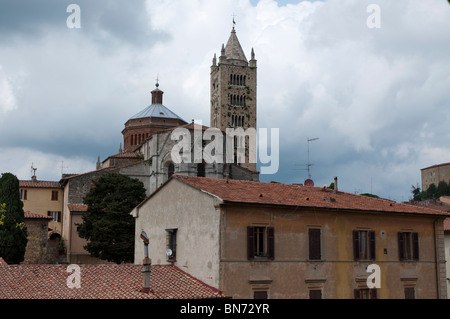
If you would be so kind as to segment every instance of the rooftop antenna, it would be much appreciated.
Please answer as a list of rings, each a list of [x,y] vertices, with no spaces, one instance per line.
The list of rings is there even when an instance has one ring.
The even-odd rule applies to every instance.
[[[309,144],[311,141],[315,141],[319,139],[320,138],[309,138],[308,136],[307,141],[307,165],[308,179],[311,179],[310,168],[313,164],[310,163],[309,152],[310,154],[309,148]]]
[[[32,179],[36,177],[36,171],[38,169],[34,167],[34,163],[32,163],[31,167]]]
[[[314,183],[312,179],[311,178],[310,168],[313,164],[310,163],[310,158],[309,154],[310,154],[309,148],[309,144],[310,142],[318,140],[320,138],[309,138],[308,136],[307,141],[307,164],[295,165],[298,166],[307,166],[301,170],[306,170],[308,174],[308,179],[305,180],[304,183],[305,186],[314,186]]]
[[[64,162],[65,161],[61,160],[61,167],[60,165],[61,171],[61,175],[62,177],[63,173],[64,168],[69,168],[66,166],[64,166]]]

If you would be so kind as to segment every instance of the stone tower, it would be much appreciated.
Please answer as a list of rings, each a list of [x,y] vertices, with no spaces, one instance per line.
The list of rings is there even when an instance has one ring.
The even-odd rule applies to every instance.
[[[210,126],[218,128],[225,132],[226,128],[234,128],[241,127],[245,130],[249,128],[257,129],[257,102],[256,98],[257,80],[257,71],[255,55],[252,48],[250,61],[248,61],[238,40],[234,26],[233,27],[226,46],[222,45],[221,54],[218,60],[215,53],[212,63],[210,77],[210,98],[211,102],[210,121]],[[242,163],[241,166],[256,172],[256,163],[249,163],[246,159],[246,163]],[[247,160],[248,146],[246,142],[246,158]]]

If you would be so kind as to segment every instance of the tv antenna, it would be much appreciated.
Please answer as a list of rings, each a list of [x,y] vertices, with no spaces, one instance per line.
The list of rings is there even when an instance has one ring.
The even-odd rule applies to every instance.
[[[310,168],[313,164],[310,163],[310,159],[309,155],[310,153],[309,148],[309,144],[311,141],[315,141],[319,139],[320,138],[309,138],[308,136],[307,141],[307,164],[308,179],[311,179]]]
[[[63,174],[64,168],[69,168],[66,166],[64,166],[64,162],[65,161],[61,160],[61,167],[60,165],[61,171],[61,177]]]
[[[319,140],[319,138],[311,138],[307,137],[307,164],[298,165],[301,166],[305,166],[307,167],[303,170],[306,170],[308,175],[308,179],[305,181],[305,185],[308,186],[313,186],[314,184],[312,180],[311,179],[310,167],[314,164],[310,163],[310,150],[309,143],[313,141]]]
[[[34,167],[34,163],[32,163],[31,168],[32,177],[33,176],[37,175],[35,173],[37,169],[37,168]]]

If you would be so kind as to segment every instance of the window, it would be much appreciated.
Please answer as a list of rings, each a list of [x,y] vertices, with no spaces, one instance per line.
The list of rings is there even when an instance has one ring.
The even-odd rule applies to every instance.
[[[197,176],[200,177],[205,177],[205,167],[204,163],[200,163],[198,164],[197,165]]]
[[[174,164],[170,163],[168,166],[168,178],[169,180],[174,173]]]
[[[268,299],[268,295],[267,291],[254,291],[253,294],[253,299]]]
[[[274,260],[274,227],[256,226],[247,226],[247,254],[249,260],[258,259],[263,259]]]
[[[317,228],[310,228],[308,232],[309,246],[309,260],[321,260],[321,229]]]
[[[167,246],[167,253],[170,248],[171,254],[167,254],[169,262],[170,261],[174,261],[176,260],[176,256],[177,236],[177,229],[166,229],[167,235],[167,243],[166,248]]]
[[[405,287],[404,291],[405,299],[415,299],[415,288],[413,287]]]
[[[377,299],[377,289],[361,288],[354,290],[354,298],[357,299]]]
[[[375,260],[375,232],[368,230],[353,230],[353,236],[354,260]]]
[[[23,200],[27,200],[27,190],[22,190],[24,189],[20,190],[20,199]]]
[[[322,291],[319,289],[313,289],[309,290],[309,299],[322,299]]]
[[[58,191],[56,190],[52,190],[51,200],[53,201],[57,201],[58,199]]]
[[[52,217],[52,222],[61,222],[61,212],[57,211],[48,211],[47,216]]]
[[[399,256],[400,260],[419,260],[419,249],[418,232],[399,232],[398,234]]]

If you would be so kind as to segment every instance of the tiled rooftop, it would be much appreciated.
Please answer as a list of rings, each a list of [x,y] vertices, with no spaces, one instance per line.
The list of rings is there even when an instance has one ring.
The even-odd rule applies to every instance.
[[[31,188],[62,188],[61,184],[59,182],[51,181],[43,181],[35,180],[37,181],[29,180],[19,180],[19,187],[24,188],[22,187]]]
[[[302,207],[310,207],[341,210],[364,211],[373,211],[399,213],[427,214],[436,215],[450,216],[450,212],[439,211],[434,209],[395,202],[390,200],[375,198],[338,191],[339,192],[326,188],[314,187],[289,184],[256,182],[250,181],[186,176],[174,175],[173,178],[211,194],[215,195],[225,202],[236,203],[274,205]]]
[[[87,211],[88,205],[84,204],[68,204],[67,206],[70,211],[83,212]]]
[[[115,265],[79,265],[81,276],[80,288],[68,288],[67,281],[74,271],[67,272],[68,265],[7,265],[0,257],[0,299],[169,299],[222,298],[226,296],[218,290],[209,286],[172,265],[152,265],[150,279],[150,293],[141,292],[143,281],[142,265],[127,264]]]
[[[27,211],[25,212],[24,213],[24,218],[29,219],[52,219],[52,217],[34,213]]]

